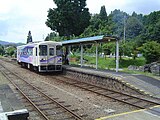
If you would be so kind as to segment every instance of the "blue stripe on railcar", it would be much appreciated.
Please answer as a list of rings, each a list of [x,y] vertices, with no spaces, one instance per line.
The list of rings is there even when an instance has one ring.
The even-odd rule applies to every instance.
[[[34,56],[24,55],[20,55],[20,61],[28,63],[32,63],[33,57]]]

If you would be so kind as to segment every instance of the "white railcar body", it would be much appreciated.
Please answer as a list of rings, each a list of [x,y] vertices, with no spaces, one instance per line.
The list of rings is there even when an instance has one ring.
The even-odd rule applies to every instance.
[[[29,43],[26,45],[18,46],[17,49],[17,62],[23,66],[26,67],[36,70],[40,72],[44,72],[61,71],[62,69],[62,44],[61,42],[47,41],[43,41],[45,42]]]

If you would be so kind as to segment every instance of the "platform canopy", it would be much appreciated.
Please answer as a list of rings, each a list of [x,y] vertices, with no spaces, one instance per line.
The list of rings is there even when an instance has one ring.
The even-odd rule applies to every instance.
[[[101,35],[101,36],[87,37],[85,38],[75,39],[62,41],[62,43],[65,47],[65,45],[69,45],[84,44],[91,44],[96,42],[97,43],[107,42],[111,42],[119,40],[119,38],[115,36],[105,35]]]
[[[75,45],[80,45],[81,47],[81,68],[83,65],[83,45],[86,44],[95,44],[96,46],[96,69],[98,69],[98,45],[99,43],[108,42],[116,42],[116,72],[118,72],[119,66],[119,38],[115,36],[107,35],[102,35],[100,36],[89,37],[85,38],[75,39],[70,40],[62,41],[62,45],[65,46],[69,46],[69,52],[70,50],[70,46]]]

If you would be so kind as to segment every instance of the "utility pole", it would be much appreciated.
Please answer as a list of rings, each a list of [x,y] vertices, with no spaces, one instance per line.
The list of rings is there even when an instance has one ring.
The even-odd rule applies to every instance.
[[[124,43],[125,43],[126,31],[126,16],[124,14]]]

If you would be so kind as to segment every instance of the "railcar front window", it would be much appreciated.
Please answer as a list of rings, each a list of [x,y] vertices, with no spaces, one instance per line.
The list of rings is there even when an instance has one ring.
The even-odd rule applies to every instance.
[[[49,51],[50,56],[54,56],[54,48],[50,48]]]
[[[62,46],[56,46],[56,55],[58,56],[62,56]]]
[[[39,53],[40,56],[47,56],[47,45],[40,45],[39,48],[40,52]]]

